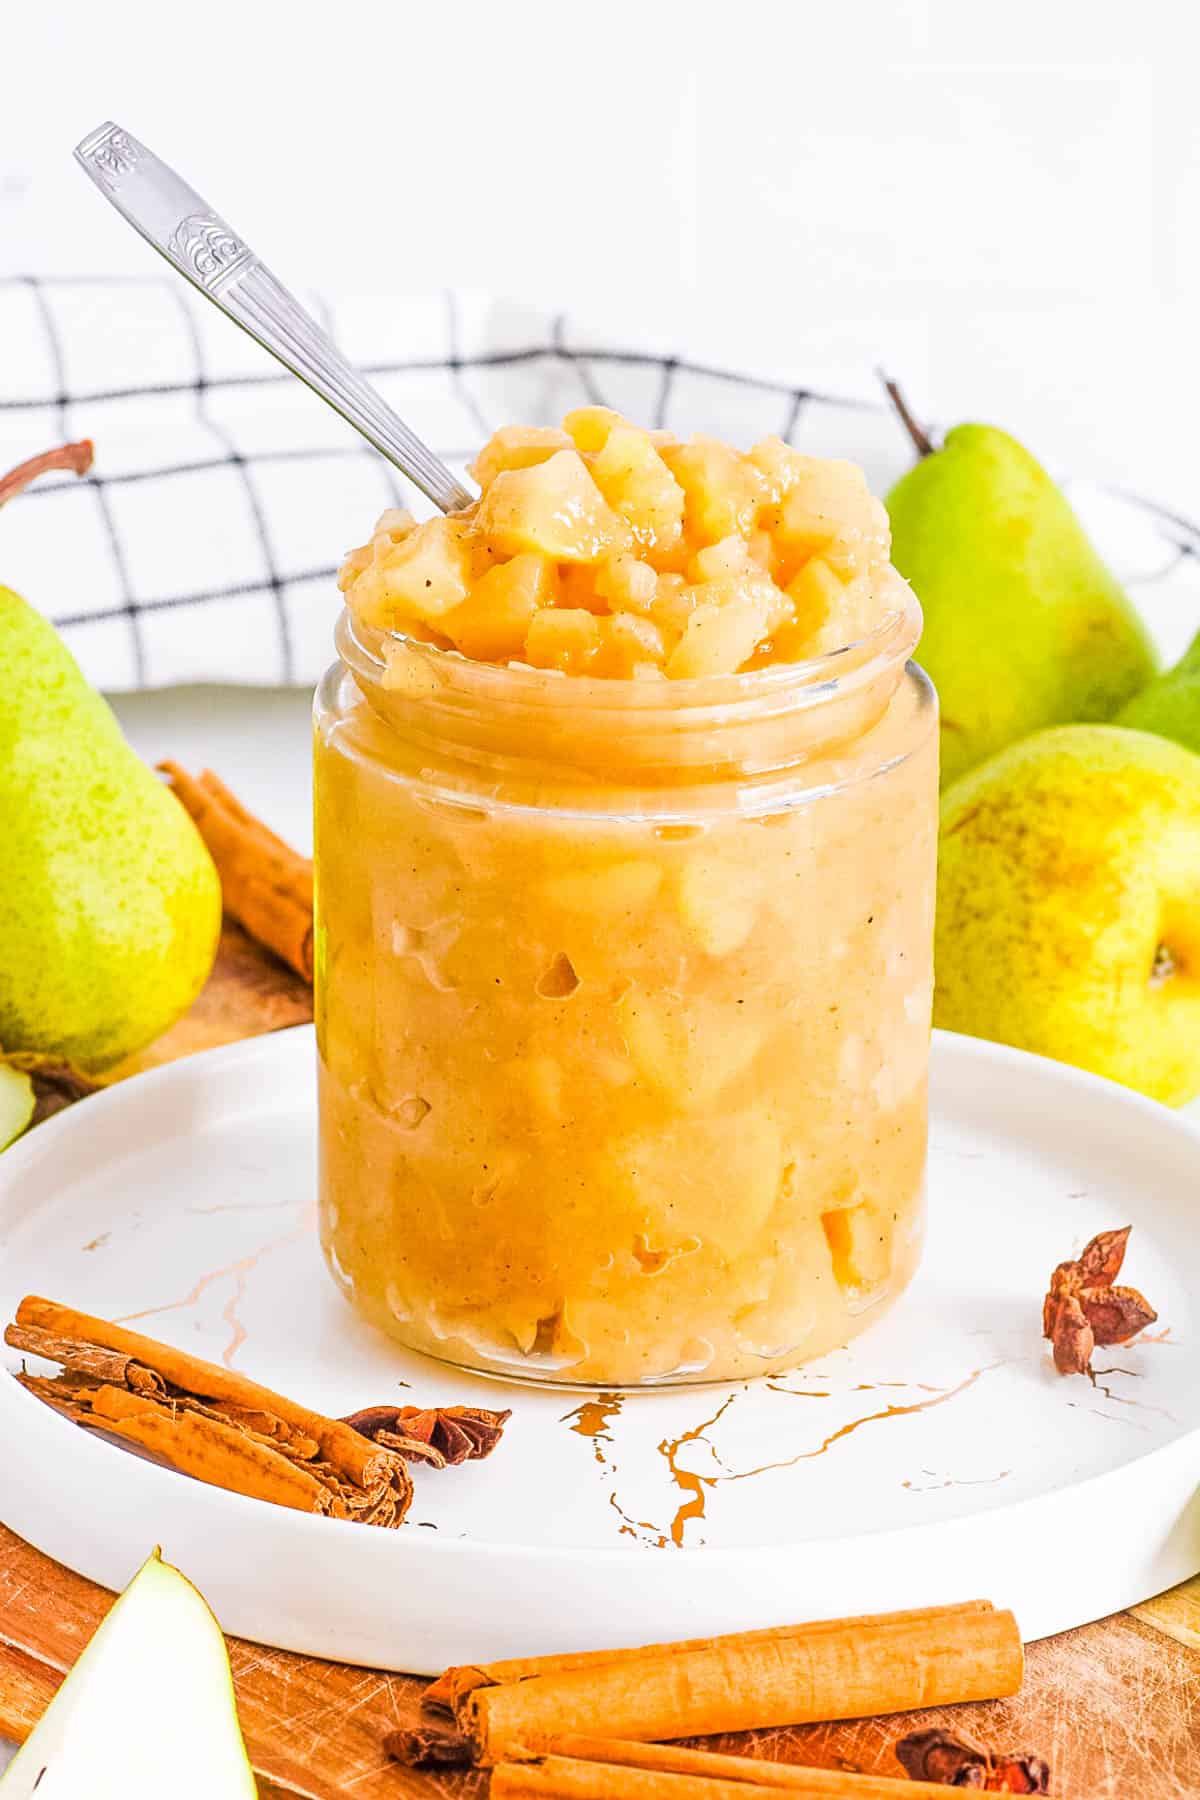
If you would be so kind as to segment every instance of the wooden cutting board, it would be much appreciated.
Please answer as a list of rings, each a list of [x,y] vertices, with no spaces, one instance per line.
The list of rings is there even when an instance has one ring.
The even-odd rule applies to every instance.
[[[936,1722],[994,1749],[1033,1750],[1050,1760],[1054,1792],[1065,1800],[1194,1800],[1200,1793],[1200,1577],[1143,1606],[1031,1647],[1024,1691],[1012,1700],[884,1719],[794,1728],[714,1740],[711,1746],[791,1762],[900,1775],[890,1747],[904,1733]],[[414,1722],[423,1681],[271,1650],[233,1639],[230,1651],[242,1723],[264,1800],[397,1800],[401,1796],[475,1796],[487,1792],[482,1775],[417,1774],[390,1763],[381,1749],[385,1734],[399,1724]],[[0,1738],[24,1739],[99,1622],[112,1597],[0,1527]],[[210,983],[191,1012],[157,1044],[116,1071],[119,1077],[202,1049],[309,1020],[312,994],[297,978],[229,924]]]

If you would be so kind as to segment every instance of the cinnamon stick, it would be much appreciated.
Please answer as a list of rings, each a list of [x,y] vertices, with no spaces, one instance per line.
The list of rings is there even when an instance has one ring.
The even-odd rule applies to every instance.
[[[140,1369],[130,1357],[99,1345],[60,1336],[47,1330],[13,1324],[6,1329],[5,1340],[8,1345],[100,1381],[124,1385],[135,1391],[166,1393],[165,1384],[150,1371]]]
[[[490,1773],[490,1800],[741,1800],[787,1792],[819,1800],[913,1800],[913,1782],[875,1774],[807,1767],[665,1746],[648,1746],[602,1740],[572,1739],[542,1758],[498,1764]],[[565,1749],[568,1742],[577,1746],[572,1753]]]
[[[881,1774],[810,1767],[700,1750],[672,1744],[651,1744],[573,1735],[555,1740],[544,1759],[537,1759],[553,1780],[564,1761],[586,1765],[650,1772],[659,1775],[705,1778],[705,1795],[713,1793],[712,1784],[738,1783],[738,1794],[759,1790],[786,1791],[809,1796],[829,1796],[831,1800],[912,1800],[911,1780]],[[556,1792],[555,1788],[524,1789],[516,1780],[516,1772],[528,1763],[500,1765],[492,1774],[492,1795]],[[627,1787],[612,1790],[629,1794],[632,1800],[638,1790]],[[677,1786],[663,1787],[663,1794],[678,1795]],[[584,1779],[582,1768],[571,1775],[577,1782]],[[569,1790],[589,1794],[594,1790],[585,1787]],[[501,1766],[507,1772],[501,1780]]]
[[[860,1800],[912,1800],[911,1789],[906,1779],[820,1769],[767,1761],[761,1758],[717,1753],[670,1744],[648,1744],[572,1734],[552,1742],[546,1761],[567,1759],[581,1764],[604,1765],[669,1775],[684,1775],[801,1793],[846,1793]]]
[[[89,1392],[85,1403],[53,1391],[53,1382],[31,1376],[23,1384],[81,1424],[129,1442],[157,1456],[181,1472],[212,1485],[301,1511],[331,1514],[336,1503],[326,1484],[308,1469],[222,1420],[120,1389],[103,1386]]]
[[[37,1329],[66,1340],[113,1351],[158,1375],[167,1386],[216,1402],[229,1402],[242,1407],[256,1407],[314,1439],[323,1457],[347,1479],[364,1487],[390,1467],[391,1453],[381,1450],[339,1420],[329,1419],[256,1383],[238,1371],[212,1363],[123,1327],[37,1296],[27,1296],[18,1304],[16,1326]]]
[[[456,1720],[480,1764],[494,1764],[520,1753],[538,1754],[557,1738],[589,1724],[614,1737],[650,1741],[876,1715],[1010,1695],[1019,1689],[1023,1671],[1023,1649],[1013,1614],[984,1607],[933,1610],[915,1617],[827,1622],[768,1637],[726,1638],[700,1649],[661,1650],[622,1661],[543,1674],[503,1685],[475,1688],[458,1703]]]
[[[500,1685],[543,1675],[636,1662],[653,1656],[672,1655],[682,1652],[769,1643],[774,1639],[793,1637],[799,1628],[793,1623],[732,1634],[650,1644],[641,1647],[565,1653],[451,1666],[423,1692],[422,1707],[437,1713],[453,1713],[469,1693],[480,1687]],[[880,1624],[895,1625],[951,1615],[993,1610],[990,1601],[973,1600],[962,1603],[806,1623],[802,1628],[807,1635],[850,1627],[870,1628]]]
[[[746,1800],[778,1793],[780,1787],[735,1776],[695,1775],[548,1756],[538,1761],[503,1763],[492,1771],[489,1792],[492,1800]],[[890,1800],[889,1790],[908,1788],[911,1800],[911,1784],[888,1783],[888,1788],[832,1786],[818,1780],[793,1790],[811,1796],[856,1795],[861,1800]],[[824,1771],[811,1771],[812,1776],[821,1776]]]
[[[402,1424],[383,1446],[342,1420],[330,1419],[233,1371],[119,1326],[35,1296],[27,1296],[3,1336],[11,1347],[59,1364],[62,1372],[51,1377],[22,1371],[15,1377],[26,1389],[80,1425],[141,1448],[184,1473],[219,1487],[296,1509],[392,1528],[402,1522],[414,1492],[406,1461],[411,1455],[444,1467],[446,1460],[424,1437],[405,1438]],[[480,1436],[472,1455],[485,1455],[497,1440],[507,1415],[480,1412]],[[423,1427],[434,1440],[441,1435],[435,1411],[421,1415]]]
[[[214,773],[206,770],[197,778],[169,759],[157,765],[198,828],[220,874],[225,910],[247,931],[311,984],[314,972],[313,865],[246,809]]]

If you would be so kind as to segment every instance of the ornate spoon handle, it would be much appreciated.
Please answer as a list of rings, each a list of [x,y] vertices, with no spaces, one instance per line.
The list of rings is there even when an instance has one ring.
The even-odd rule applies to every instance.
[[[326,401],[444,512],[455,511],[476,499],[339,352],[333,342],[229,225],[181,178],[128,132],[109,120],[88,134],[75,149],[75,158],[112,205],[161,254],[208,299]]]

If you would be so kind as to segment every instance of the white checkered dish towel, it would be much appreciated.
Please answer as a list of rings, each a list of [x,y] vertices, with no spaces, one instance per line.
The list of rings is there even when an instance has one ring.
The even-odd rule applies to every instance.
[[[330,660],[338,562],[386,506],[409,503],[422,517],[430,508],[328,408],[176,278],[132,281],[21,278],[0,281],[0,470],[67,438],[92,437],[97,455],[91,476],[45,479],[0,516],[0,580],[21,592],[55,621],[93,684],[111,691],[196,682],[311,684]],[[306,297],[327,328],[400,413],[459,472],[496,425],[553,422],[579,403],[608,403],[639,421],[683,434],[703,429],[745,444],[775,432],[808,453],[854,457],[880,492],[910,461],[910,451],[870,369],[826,383],[820,370],[760,370],[747,358],[716,367],[660,344],[625,344],[561,317],[474,293],[443,293],[418,297]],[[1144,499],[1072,479],[1068,489],[1099,547],[1142,604],[1169,654],[1177,651],[1200,622],[1200,528]]]

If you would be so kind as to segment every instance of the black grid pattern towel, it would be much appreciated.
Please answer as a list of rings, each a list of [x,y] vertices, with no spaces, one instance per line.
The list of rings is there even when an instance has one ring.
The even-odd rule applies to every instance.
[[[67,438],[93,437],[97,459],[91,477],[52,477],[5,511],[0,536],[0,579],[24,593],[58,624],[92,683],[113,691],[203,680],[268,685],[313,681],[330,657],[337,563],[385,506],[407,502],[421,515],[429,510],[341,420],[177,279],[0,281],[0,469]],[[443,293],[421,298],[307,298],[343,348],[450,464],[460,470],[496,424],[556,422],[571,406],[597,401],[681,434],[703,428],[745,443],[774,431],[811,453],[847,455],[863,462],[877,490],[907,466],[908,448],[870,370],[826,382],[820,369],[776,371],[711,366],[660,345],[623,345],[554,316],[472,294]],[[1149,503],[1076,482],[1071,493],[1102,549],[1154,615],[1192,625],[1200,616],[1200,531]]]

